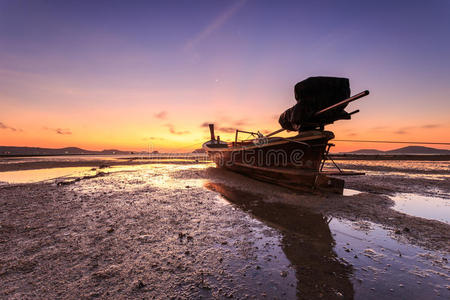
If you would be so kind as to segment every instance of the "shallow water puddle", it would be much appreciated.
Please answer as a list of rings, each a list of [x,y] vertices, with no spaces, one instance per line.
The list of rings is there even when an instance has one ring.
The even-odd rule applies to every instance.
[[[338,260],[332,249],[333,245],[333,239],[326,220],[323,215],[298,206],[275,203],[263,202],[261,194],[254,194],[218,183],[208,182],[205,187],[220,194],[239,210],[235,213],[246,212],[248,220],[258,221],[267,228],[266,232],[274,232],[279,241],[278,246],[273,244],[272,237],[266,235],[256,239],[256,245],[263,250],[262,255],[267,259],[257,261],[267,273],[267,278],[278,272],[279,276],[272,276],[273,285],[282,286],[291,275],[297,289],[297,295],[307,298],[322,298],[326,299],[339,297],[352,298],[353,292],[352,285],[348,279],[350,272],[348,265]],[[288,270],[282,261],[288,261],[291,266]],[[270,251],[264,248],[271,245]],[[276,293],[272,296],[278,297],[281,295]]]
[[[343,195],[344,196],[351,196],[356,195],[362,193],[362,192],[357,190],[344,188]]]
[[[23,183],[31,183],[43,181],[57,178],[61,177],[72,176],[81,176],[90,171],[92,169],[89,167],[67,167],[63,168],[40,169],[32,170],[10,171],[4,172],[0,172],[0,182],[12,184]]]
[[[360,224],[342,220],[334,219],[329,224],[336,243],[335,250],[338,255],[353,266],[352,280],[355,293],[355,299],[373,299],[394,298],[431,299],[437,298],[448,299],[450,295],[448,288],[450,281],[448,261],[448,254],[435,251],[427,251],[419,247],[406,243],[402,243],[390,237],[388,231],[375,224],[367,222]]]
[[[389,197],[396,203],[393,209],[412,215],[429,219],[433,219],[447,223],[450,223],[450,198],[439,197],[435,196],[425,196],[416,194],[406,193],[399,193],[394,196]]]

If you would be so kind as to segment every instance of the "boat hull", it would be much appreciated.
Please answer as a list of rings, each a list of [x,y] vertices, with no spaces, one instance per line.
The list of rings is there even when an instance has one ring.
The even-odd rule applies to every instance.
[[[331,178],[320,172],[321,165],[325,157],[329,140],[334,137],[333,132],[321,131],[313,131],[304,133],[292,138],[283,138],[261,139],[254,140],[249,143],[234,143],[227,147],[223,145],[215,146],[205,142],[204,147],[211,160],[215,162],[218,167],[224,168],[241,173],[259,180],[273,183],[293,189],[303,191],[324,190],[342,194],[344,183],[343,179]]]

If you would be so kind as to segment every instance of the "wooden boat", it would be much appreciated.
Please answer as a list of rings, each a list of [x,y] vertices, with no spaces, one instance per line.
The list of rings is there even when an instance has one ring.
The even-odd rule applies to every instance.
[[[214,135],[214,125],[210,123],[211,140],[204,143],[203,148],[207,153],[211,160],[215,162],[217,166],[241,173],[253,178],[273,183],[293,189],[307,192],[320,191],[325,191],[343,194],[344,180],[332,176],[357,175],[363,175],[363,173],[351,172],[344,172],[335,164],[337,171],[323,171],[325,160],[330,159],[328,155],[330,148],[335,145],[329,142],[334,138],[333,132],[324,130],[323,125],[311,130],[300,130],[295,136],[287,137],[274,137],[274,135],[280,133],[283,128],[265,136],[259,132],[236,130],[235,142],[224,142]],[[325,109],[315,112],[314,116],[339,108],[352,101],[368,95],[368,90],[339,102]],[[251,134],[252,139],[239,140],[239,133]],[[347,115],[359,112],[355,111]]]

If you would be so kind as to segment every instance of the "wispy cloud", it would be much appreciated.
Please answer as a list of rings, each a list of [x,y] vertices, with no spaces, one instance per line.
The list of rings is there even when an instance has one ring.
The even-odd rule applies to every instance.
[[[247,0],[240,0],[235,3],[222,13],[218,16],[207,26],[199,33],[193,38],[187,42],[184,48],[187,50],[194,48],[197,44],[207,38],[213,33],[217,30],[221,28],[231,17],[243,7]]]
[[[399,135],[407,134],[407,131],[403,129],[401,129],[393,132],[396,134],[401,134]]]
[[[60,128],[54,128],[44,127],[45,130],[51,131],[57,134],[62,135],[71,135],[72,133],[70,129]]]
[[[168,115],[167,111],[162,111],[153,115],[155,116],[153,117],[163,120],[167,119],[167,115]]]
[[[15,128],[7,125],[1,122],[0,123],[0,129],[6,130],[10,130],[16,132],[21,132],[24,130],[16,128]]]
[[[234,133],[236,130],[236,128],[232,127],[222,127],[215,123],[215,130],[217,130],[219,132],[230,133]],[[201,124],[200,127],[205,128],[210,126],[208,125],[212,123],[211,122],[205,122]]]
[[[179,131],[175,130],[174,126],[171,124],[166,124],[165,126],[169,128],[169,132],[172,134],[179,135],[189,134],[191,132],[187,131]]]
[[[211,122],[205,122],[201,124],[200,127],[208,127],[210,123],[211,124],[213,123]]]
[[[375,130],[383,130],[389,128],[386,126],[375,126],[377,127],[373,127],[370,129]]]
[[[245,126],[249,124],[248,120],[242,119],[240,120],[234,121],[233,124],[235,126]]]
[[[441,124],[424,124],[426,125],[416,126],[411,126],[399,128],[399,129],[393,132],[396,134],[401,134],[401,135],[410,133],[411,130],[426,129],[433,129],[438,128],[442,126]]]
[[[158,140],[162,141],[167,139],[160,137],[146,137],[141,140],[146,141],[153,141]]]
[[[428,124],[421,126],[421,127],[425,129],[430,129],[437,128],[443,126],[440,124]]]
[[[217,128],[219,132],[220,131],[226,133],[233,133],[237,130],[235,128],[231,127],[219,127]]]

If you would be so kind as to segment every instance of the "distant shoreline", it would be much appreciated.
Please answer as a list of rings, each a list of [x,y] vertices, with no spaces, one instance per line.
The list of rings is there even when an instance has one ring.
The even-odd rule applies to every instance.
[[[138,160],[155,159],[170,159],[185,158],[189,157],[190,159],[197,158],[206,158],[207,154],[187,152],[189,153],[172,153],[144,154],[59,154],[25,155],[16,154],[12,155],[0,155],[0,158],[5,158],[48,157],[78,156],[91,156],[95,157],[104,156],[114,156],[120,159]],[[365,154],[343,153],[338,153],[336,154],[329,154],[330,157],[335,160],[412,160],[416,161],[420,160],[429,161],[450,161],[450,155],[446,154]]]
[[[431,161],[450,161],[450,155],[444,154],[347,154],[331,154],[329,155],[332,159],[337,160],[413,160],[420,161],[418,160]]]

